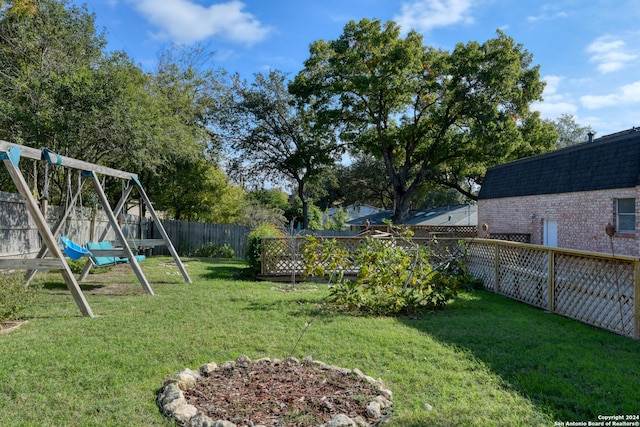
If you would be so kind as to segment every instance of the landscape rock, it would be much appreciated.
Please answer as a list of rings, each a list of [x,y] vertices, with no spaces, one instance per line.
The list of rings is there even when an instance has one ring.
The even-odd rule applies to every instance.
[[[235,363],[236,365],[242,368],[248,368],[251,364],[252,363],[250,358],[249,357],[245,355],[242,355],[238,357]]]
[[[177,383],[173,382],[169,383],[166,383],[162,391],[158,397],[158,402],[161,406],[165,406],[175,400],[180,399],[184,399],[184,396]]]
[[[378,397],[377,395],[374,399],[375,402],[379,403],[381,409],[385,409],[390,408],[393,404],[393,403],[384,397],[380,395]]]
[[[176,375],[176,379],[178,380],[179,387],[183,390],[189,389],[189,388],[193,387],[196,383],[201,377],[200,373],[196,371],[193,371],[189,369],[185,369]]]
[[[319,427],[358,427],[355,421],[343,414],[337,414],[328,421]]]
[[[381,417],[382,415],[380,402],[379,404],[377,401],[373,401],[368,404],[366,408],[367,416],[370,418],[377,419]]]
[[[199,371],[202,375],[208,375],[212,372],[216,370],[219,366],[214,362],[209,362],[211,363],[207,363],[200,366]]]
[[[175,407],[172,415],[176,422],[180,424],[185,424],[189,422],[192,417],[196,415],[198,411],[196,407],[187,403],[186,400],[182,401],[181,400],[177,400],[173,402],[179,402],[179,404]]]
[[[206,415],[202,413],[198,413],[192,417],[189,424],[189,427],[215,427],[216,422]]]

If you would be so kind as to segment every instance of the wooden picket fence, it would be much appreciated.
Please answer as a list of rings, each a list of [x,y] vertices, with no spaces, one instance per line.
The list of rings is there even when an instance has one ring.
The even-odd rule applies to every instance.
[[[483,280],[485,289],[551,312],[626,336],[640,340],[640,258],[562,249],[491,239],[466,238],[464,242],[468,268],[473,275]],[[263,238],[261,277],[270,280],[288,280],[292,276],[300,279],[304,268],[300,249],[303,241],[303,237]],[[460,239],[446,238],[413,238],[414,243],[430,246],[435,253],[435,262],[455,251],[461,252]],[[336,241],[345,249],[354,252],[365,237],[336,237]],[[345,274],[357,275],[356,265]]]

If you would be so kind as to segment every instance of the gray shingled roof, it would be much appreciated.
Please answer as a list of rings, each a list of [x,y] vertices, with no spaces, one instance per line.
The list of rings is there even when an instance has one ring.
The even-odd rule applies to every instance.
[[[411,211],[408,218],[404,223],[406,225],[477,225],[477,205],[470,206],[466,205],[446,206],[439,207],[423,211]],[[348,221],[345,225],[356,226],[364,226],[365,221],[368,219],[371,225],[384,225],[384,220],[390,220],[393,215],[393,211],[383,211],[373,215],[365,216]]]
[[[628,130],[599,138],[592,141],[557,150],[547,153],[518,160],[488,169],[479,194],[478,199],[489,199],[509,197],[575,192],[635,187],[640,185],[640,128],[633,128]]]

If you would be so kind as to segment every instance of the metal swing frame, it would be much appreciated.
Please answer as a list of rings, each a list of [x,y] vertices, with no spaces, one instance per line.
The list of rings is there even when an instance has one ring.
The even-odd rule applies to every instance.
[[[25,277],[28,284],[38,270],[60,270],[68,288],[83,315],[89,317],[95,317],[55,237],[59,233],[77,198],[81,194],[82,181],[81,179],[69,205],[58,222],[53,228],[49,227],[19,168],[19,162],[22,157],[46,162],[51,164],[80,170],[82,177],[90,180],[98,196],[99,201],[108,218],[109,226],[104,230],[100,240],[105,238],[110,228],[114,230],[117,242],[121,247],[117,251],[127,258],[144,291],[153,296],[153,291],[125,237],[124,233],[117,221],[117,217],[120,213],[133,189],[136,188],[162,237],[153,241],[145,241],[145,244],[166,245],[185,281],[191,284],[191,280],[138,178],[135,174],[59,155],[45,148],[40,150],[0,140],[0,159],[6,167],[27,208],[29,214],[36,224],[44,244],[34,259],[0,259],[0,269],[28,269]],[[119,178],[128,182],[127,188],[113,211],[99,180],[98,174]],[[92,265],[89,259],[79,279],[85,279]],[[44,258],[50,252],[51,257]]]

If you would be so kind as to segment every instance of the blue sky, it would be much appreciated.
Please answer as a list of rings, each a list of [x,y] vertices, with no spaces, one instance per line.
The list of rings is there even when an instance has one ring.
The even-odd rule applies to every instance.
[[[534,63],[541,65],[541,76],[547,83],[543,101],[535,105],[544,118],[554,119],[564,113],[573,114],[579,124],[592,126],[598,137],[640,125],[640,3],[636,0],[556,0],[552,2],[529,0],[233,0],[73,0],[78,4],[87,3],[89,10],[95,13],[97,27],[105,29],[110,50],[124,50],[146,70],[152,70],[160,50],[169,43],[189,44],[203,41],[215,51],[215,66],[250,79],[254,73],[278,69],[294,75],[301,69],[311,43],[320,39],[331,40],[339,37],[347,21],[368,18],[397,21],[406,30],[413,28],[423,34],[425,44],[451,51],[458,42],[477,41],[481,43],[494,36],[499,28],[534,55]]]

